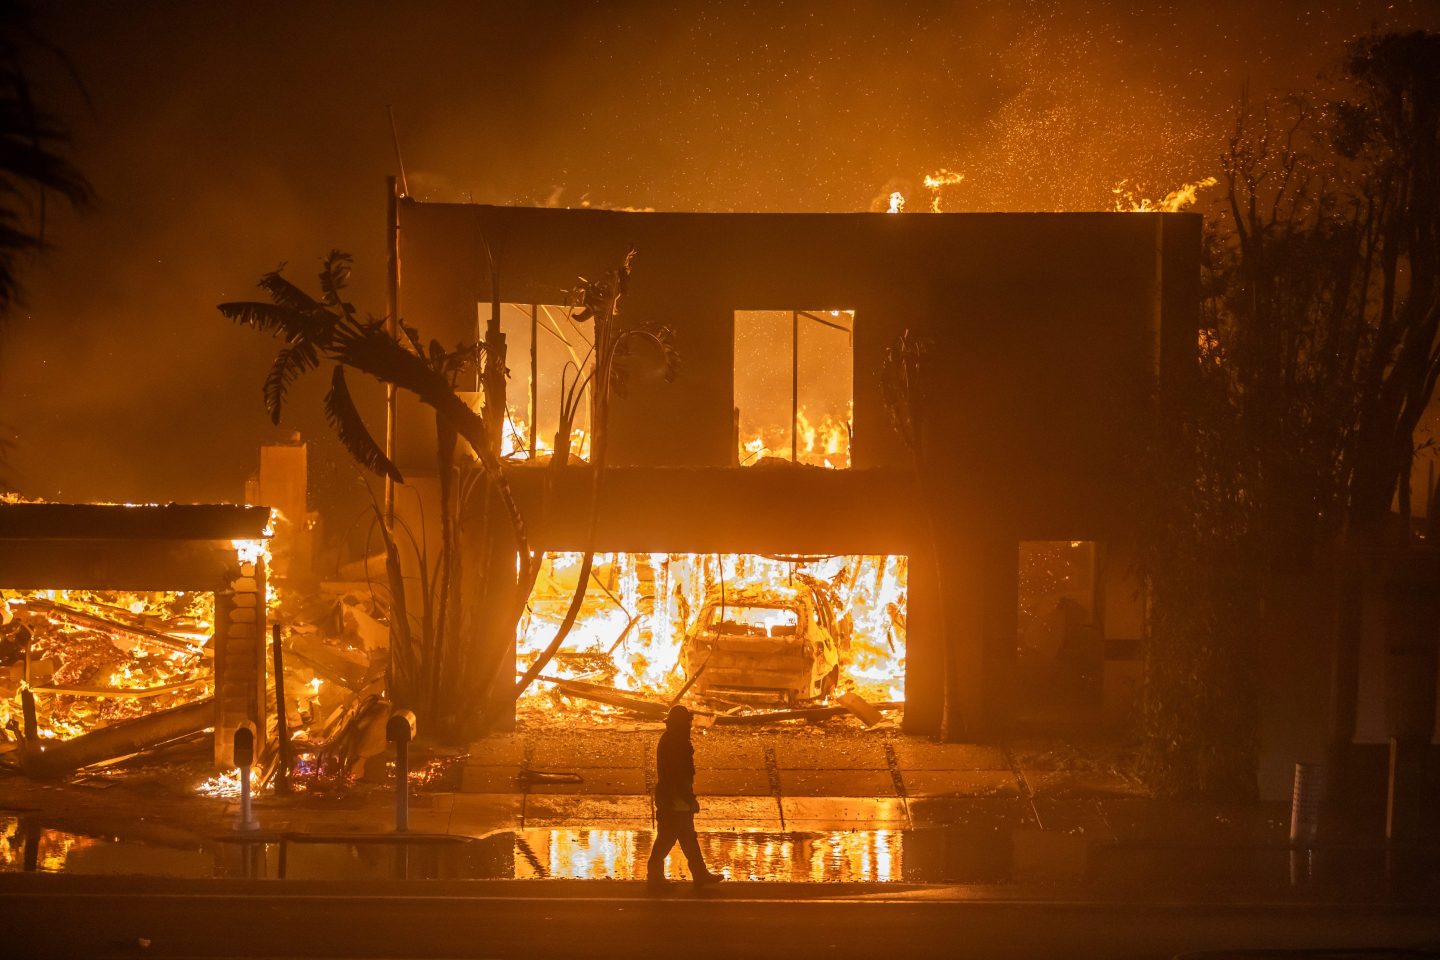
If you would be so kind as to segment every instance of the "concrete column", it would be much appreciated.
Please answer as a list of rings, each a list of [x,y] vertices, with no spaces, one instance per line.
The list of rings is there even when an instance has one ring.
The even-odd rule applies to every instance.
[[[260,447],[260,462],[255,502],[279,510],[283,519],[277,523],[271,546],[275,567],[269,572],[278,576],[307,577],[311,571],[312,546],[308,520],[308,467],[307,444],[300,442],[285,444],[267,444]]]
[[[260,738],[256,745],[257,754],[263,749],[266,726],[266,573],[264,560],[240,563],[215,595],[214,669],[215,673],[215,721],[214,754],[217,767],[233,767],[233,733],[246,720],[254,723]]]
[[[936,735],[940,733],[944,706],[945,678],[943,669],[946,634],[946,613],[942,594],[936,581],[934,556],[927,548],[910,554],[907,614],[905,692],[906,705],[901,728],[907,733],[918,735]]]
[[[1012,715],[1018,591],[1018,540],[991,534],[951,542],[942,565],[943,589],[946,601],[949,660],[948,689],[945,706],[946,735],[949,740],[993,740],[1004,734]]]

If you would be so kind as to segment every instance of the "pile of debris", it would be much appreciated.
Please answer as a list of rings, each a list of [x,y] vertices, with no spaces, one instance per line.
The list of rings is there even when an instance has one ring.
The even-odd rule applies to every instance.
[[[817,722],[848,715],[856,717],[867,729],[890,725],[887,715],[904,709],[904,701],[870,702],[851,690],[814,704],[774,709],[715,696],[697,696],[686,701],[699,725],[721,725],[754,726],[794,721]],[[525,717],[532,726],[554,716],[573,715],[577,701],[603,708],[593,714],[597,718],[621,721],[663,721],[671,706],[685,698],[688,686],[680,695],[667,701],[649,698],[630,692],[582,680],[543,676],[539,679],[551,687],[550,693],[557,709],[549,711],[528,711]]]
[[[107,760],[146,745],[157,746],[204,729],[212,720],[211,712],[197,707],[209,703],[213,692],[213,652],[208,645],[213,631],[213,596],[206,593],[83,591],[5,591],[0,597],[0,750],[5,761],[38,772],[62,771],[70,762],[83,767],[92,756]]]
[[[166,759],[188,758],[209,765],[209,735],[214,723],[214,595],[207,593],[89,591],[4,591],[0,603],[0,762],[39,777],[116,775]],[[359,776],[384,777],[384,728],[391,709],[384,698],[389,633],[377,601],[348,592],[343,584],[333,590],[318,589],[304,598],[277,595],[269,613],[280,648],[267,677],[267,749],[257,760],[257,782],[316,790],[343,784]],[[209,795],[230,795],[238,790],[238,775],[226,773],[206,779],[198,788]],[[434,779],[437,771],[421,767],[419,777]]]

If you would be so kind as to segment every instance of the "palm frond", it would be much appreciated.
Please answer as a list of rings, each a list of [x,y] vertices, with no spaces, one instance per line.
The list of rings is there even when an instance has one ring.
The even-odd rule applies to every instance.
[[[431,367],[426,357],[412,352],[389,334],[381,320],[362,324],[347,324],[338,328],[330,348],[335,360],[417,395],[420,399],[433,404],[452,392],[444,375]]]
[[[218,309],[226,318],[261,331],[283,336],[288,340],[307,339],[314,323],[308,315],[289,307],[257,301],[237,301],[218,304]]]
[[[323,400],[326,419],[347,451],[363,466],[380,476],[389,478],[396,483],[404,483],[402,475],[373,437],[353,401],[344,374],[344,366],[337,364],[334,370],[331,387]]]
[[[353,257],[349,254],[333,248],[323,262],[323,267],[318,277],[325,305],[340,309],[347,318],[354,315],[354,306],[343,299],[342,292],[347,285],[352,267]]]
[[[402,319],[398,325],[406,340],[416,354],[423,354],[422,342],[417,327],[407,324]]]
[[[22,142],[0,130],[0,171],[7,177],[40,187],[57,191],[76,208],[84,208],[94,200],[93,190],[83,174],[62,156],[33,142]]]
[[[311,316],[324,311],[324,306],[284,277],[282,272],[286,266],[283,262],[276,270],[268,272],[261,277],[258,286],[265,291],[275,305],[287,308],[306,316]]]
[[[484,468],[493,476],[499,465],[490,454],[489,437],[483,419],[456,394],[444,372],[431,366],[428,357],[414,353],[387,332],[383,320],[365,323],[345,324],[338,328],[328,352],[335,360],[414,395],[448,421],[474,448]]]
[[[289,386],[302,375],[318,366],[318,356],[314,347],[308,340],[302,339],[281,348],[265,380],[263,389],[266,408],[273,423],[278,425],[285,396]]]

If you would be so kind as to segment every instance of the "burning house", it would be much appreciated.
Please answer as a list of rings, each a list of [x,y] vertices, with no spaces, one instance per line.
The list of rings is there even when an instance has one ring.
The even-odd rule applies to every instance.
[[[986,738],[1002,732],[1015,712],[1022,544],[1082,544],[1091,563],[1073,602],[1096,652],[1096,681],[1119,702],[1144,617],[1125,559],[1145,481],[1136,456],[1193,359],[1199,298],[1200,217],[1186,214],[687,214],[440,204],[401,198],[391,206],[398,253],[392,279],[400,313],[446,344],[504,335],[507,354],[506,470],[533,539],[548,553],[515,645],[517,669],[523,672],[558,623],[575,582],[578,550],[600,550],[576,631],[544,680],[671,697],[690,684],[718,703],[817,704],[846,692],[903,714],[903,729]],[[587,333],[567,318],[564,291],[620,262],[631,248],[637,252],[624,306],[628,322],[668,326],[683,366],[672,382],[636,376],[608,410],[608,465],[591,527],[583,465],[556,481],[538,466],[558,439],[585,455],[586,423],[569,439],[554,436],[562,380],[583,366]],[[912,416],[924,435],[919,462],[892,426],[880,374],[887,353],[905,333],[925,349],[926,383]],[[402,396],[397,411],[393,458],[412,481],[435,469],[430,415]]]
[[[0,722],[7,728],[6,746],[20,749],[22,767],[41,774],[60,774],[185,738],[213,735],[215,765],[230,768],[232,734],[247,722],[263,733],[267,729],[266,656],[266,544],[272,512],[266,507],[186,504],[147,505],[0,502],[0,608],[5,624]]]

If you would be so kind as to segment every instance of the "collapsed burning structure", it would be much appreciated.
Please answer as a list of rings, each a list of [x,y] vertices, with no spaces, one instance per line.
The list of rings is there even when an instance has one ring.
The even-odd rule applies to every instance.
[[[491,716],[560,722],[663,715],[664,704],[689,694],[721,723],[854,713],[872,726],[888,714],[909,731],[984,738],[999,734],[1013,715],[1021,543],[1037,540],[1095,544],[1080,620],[1111,649],[1132,647],[1143,626],[1124,560],[1138,483],[1131,456],[1152,428],[1165,390],[1179,389],[1195,341],[1200,221],[1189,215],[687,215],[395,203],[405,283],[394,287],[402,311],[445,340],[474,341],[498,298],[510,360],[503,468],[542,562],[507,656],[517,673],[539,676],[517,701],[503,671],[494,691],[476,691]],[[282,714],[306,720],[310,740],[374,738],[389,649],[378,615],[394,603],[365,568],[360,583],[333,582],[341,597],[282,617],[291,673],[283,699],[267,687],[266,507],[0,504],[0,583],[6,599],[6,722],[31,769],[69,770],[214,730],[214,762],[228,769],[232,732],[252,722],[263,740]],[[619,259],[633,244],[642,265],[625,298],[629,315],[671,328],[685,366],[674,383],[636,377],[608,411],[609,462],[595,504],[585,422],[570,439],[580,461],[558,472],[542,469],[558,420],[547,396],[584,363],[585,333],[556,304],[573,279]],[[909,426],[923,433],[923,450],[906,449],[892,428],[879,369],[901,334],[924,340],[927,377]],[[433,434],[400,402],[390,451],[420,496],[399,501],[402,512],[435,500]],[[351,661],[327,663],[323,621],[339,609],[363,637]],[[304,512],[303,447],[284,451],[301,472],[283,507]],[[576,625],[554,657],[547,648],[568,616]],[[317,706],[324,683],[338,684],[343,703]],[[458,590],[458,622],[479,622]],[[599,550],[578,592],[584,550]],[[370,605],[344,591],[370,584]]]
[[[1139,602],[1124,557],[1140,483],[1135,460],[1170,390],[1181,389],[1193,357],[1199,298],[1199,216],[1180,214],[847,215],[677,214],[433,204],[395,198],[392,290],[399,312],[444,342],[485,340],[508,351],[506,472],[532,539],[548,558],[512,653],[522,673],[562,616],[558,601],[574,583],[574,551],[602,550],[573,638],[542,678],[544,689],[605,700],[635,690],[667,699],[692,684],[717,701],[823,705],[836,690],[904,709],[904,729],[985,738],[1002,732],[1013,709],[1018,555],[1023,540],[1093,541],[1102,560],[1093,580],[1092,627],[1107,645],[1132,648],[1142,629]],[[557,478],[539,467],[558,423],[551,398],[589,345],[559,305],[575,276],[593,276],[634,248],[638,258],[625,300],[629,318],[671,329],[684,369],[674,383],[638,378],[608,408],[608,467],[591,516],[589,470],[579,463]],[[923,456],[915,458],[892,429],[879,373],[886,353],[906,331],[925,343],[926,385],[913,416],[923,432]],[[428,414],[400,398],[391,455],[414,484],[436,463]],[[511,712],[508,683],[489,697],[494,711]],[[519,709],[555,709],[534,698]]]
[[[0,721],[7,729],[6,747],[20,749],[22,766],[39,773],[60,773],[214,730],[214,761],[230,767],[231,734],[245,722],[266,730],[266,549],[271,513],[267,507],[174,504],[162,505],[82,504],[0,502],[0,606],[6,625]]]

